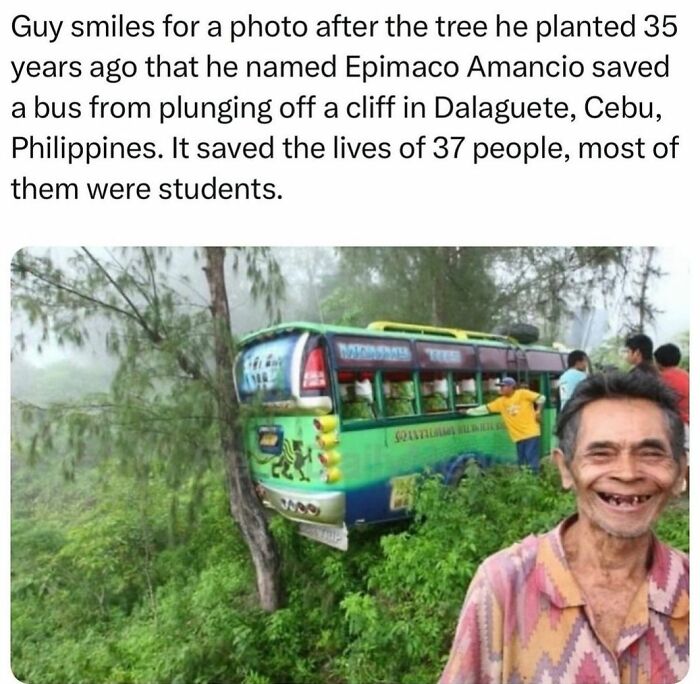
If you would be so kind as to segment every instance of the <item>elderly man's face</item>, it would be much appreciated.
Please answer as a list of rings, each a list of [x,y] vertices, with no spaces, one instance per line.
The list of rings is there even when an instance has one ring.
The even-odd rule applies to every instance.
[[[681,493],[684,467],[673,459],[666,421],[661,409],[652,402],[642,399],[601,399],[583,407],[574,457],[569,467],[564,464],[561,452],[556,455],[564,486],[573,488],[577,497],[579,516],[616,537],[633,538],[646,534],[661,512],[671,495]]]

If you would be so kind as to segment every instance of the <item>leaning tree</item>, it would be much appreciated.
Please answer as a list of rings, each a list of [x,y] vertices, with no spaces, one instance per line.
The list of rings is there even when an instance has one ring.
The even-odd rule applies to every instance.
[[[226,249],[217,246],[192,251],[145,247],[119,250],[81,248],[43,253],[31,249],[18,252],[12,262],[12,302],[19,330],[15,342],[21,346],[36,338],[27,329],[40,329],[40,345],[49,339],[61,345],[82,346],[98,337],[104,341],[107,354],[117,360],[114,378],[109,394],[38,411],[28,452],[35,458],[45,444],[65,435],[68,473],[87,452],[115,457],[142,477],[157,469],[173,484],[206,468],[211,459],[219,455],[225,465],[231,514],[247,545],[255,571],[261,608],[270,613],[280,607],[283,595],[278,552],[255,492],[243,451],[239,411],[233,389],[234,346],[226,284]],[[272,318],[283,294],[283,280],[276,260],[267,248],[231,248],[229,276],[248,279],[254,299],[262,299]],[[203,271],[209,297],[196,288]],[[192,267],[203,260],[203,268]]]

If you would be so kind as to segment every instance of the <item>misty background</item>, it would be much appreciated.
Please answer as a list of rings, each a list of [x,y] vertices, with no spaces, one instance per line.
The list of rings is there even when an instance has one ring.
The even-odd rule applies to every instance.
[[[411,266],[411,257],[397,259],[404,250],[420,253],[420,248],[276,247],[270,250],[280,267],[285,286],[278,304],[281,321],[307,321],[365,326],[374,319],[396,319],[412,323],[442,323],[434,311],[417,318],[405,312],[419,310],[409,300],[423,295],[408,295],[409,302],[399,302],[405,289],[401,281],[422,278],[416,291],[427,293],[433,286],[430,277],[419,276],[420,265]],[[590,286],[578,299],[575,286],[564,303],[565,312],[557,312],[555,321],[534,300],[529,308],[527,294],[511,307],[507,299],[486,316],[474,312],[478,292],[466,288],[462,293],[455,282],[456,296],[451,300],[450,325],[470,329],[492,329],[497,322],[530,322],[539,326],[543,343],[558,343],[567,348],[581,348],[595,357],[596,351],[606,349],[608,363],[612,360],[624,334],[635,327],[635,299],[639,285],[634,276],[643,247],[630,252],[627,277],[611,291]],[[11,387],[12,398],[44,404],[78,397],[87,392],[107,390],[119,361],[105,349],[99,321],[91,323],[95,333],[85,340],[82,347],[58,343],[53,335],[45,336],[29,322],[25,313],[13,307],[12,326],[13,345]],[[656,345],[671,341],[687,347],[690,307],[690,268],[688,251],[671,248],[645,248],[653,250],[653,269],[647,299],[648,316],[643,326]],[[195,248],[171,248],[169,268],[176,288],[193,309],[208,307],[209,296],[201,262]],[[233,334],[242,335],[270,324],[270,316],[250,292],[251,282],[241,272],[227,279]],[[530,267],[500,256],[509,248],[459,248],[463,251],[478,253],[479,264],[498,287],[517,290],[517,283]],[[68,267],[72,250],[67,248],[31,249],[34,254],[50,254],[57,264]],[[106,248],[93,251],[106,259],[113,252]],[[448,256],[445,264],[448,286],[450,266]],[[453,249],[423,247],[424,252]],[[389,272],[399,260],[399,272]],[[384,304],[377,305],[374,289]]]

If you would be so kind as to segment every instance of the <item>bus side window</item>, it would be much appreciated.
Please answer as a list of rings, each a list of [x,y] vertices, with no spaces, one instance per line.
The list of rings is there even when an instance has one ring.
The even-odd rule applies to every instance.
[[[431,373],[424,372],[419,375],[419,379],[421,390],[421,403],[424,413],[432,413],[446,411],[448,410],[448,383],[445,377]]]
[[[560,403],[559,384],[559,380],[560,374],[550,376],[550,390],[549,405],[559,410],[561,409]]]
[[[476,379],[472,376],[459,374],[455,374],[455,402],[457,406],[467,406],[477,404],[477,394]]]
[[[383,379],[383,388],[385,411],[387,417],[393,417],[414,415],[416,413],[414,384],[411,375],[407,373],[402,374],[394,373],[385,373]]]
[[[373,390],[373,373],[356,373],[338,372],[338,382],[341,404],[341,418],[345,420],[367,420],[376,418]]]
[[[496,384],[499,376],[483,374],[482,383],[482,393],[483,398],[482,402],[486,404],[496,399],[500,396],[499,386]]]

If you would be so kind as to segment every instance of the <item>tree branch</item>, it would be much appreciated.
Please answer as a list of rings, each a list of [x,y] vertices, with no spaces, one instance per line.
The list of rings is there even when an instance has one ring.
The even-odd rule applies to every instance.
[[[105,249],[114,263],[130,280],[146,302],[150,304],[152,303],[149,294],[134,275],[130,271],[128,266],[123,265],[109,249]]]
[[[144,331],[151,340],[156,344],[162,342],[163,338],[157,330],[152,330],[148,323],[145,319],[136,305],[132,301],[128,295],[123,289],[115,280],[99,260],[85,247],[81,247],[82,250],[115,289],[133,312],[133,317],[137,320]]]
[[[12,264],[12,269],[19,273],[27,273],[38,280],[48,285],[57,289],[68,293],[80,299],[91,302],[97,306],[110,310],[118,314],[137,321],[136,317],[130,312],[91,296],[74,288],[70,287],[50,278],[28,266],[24,265],[19,269]]]
[[[131,308],[137,321],[146,334],[156,346],[161,346],[166,340],[162,333],[157,330],[153,330],[124,290],[112,277],[99,260],[96,259],[87,248],[82,247],[82,249],[89,258],[103,274]],[[201,380],[205,379],[198,365],[189,358],[180,350],[175,350],[174,355],[176,360],[181,369],[194,380]]]
[[[160,304],[156,285],[154,265],[147,247],[141,247],[144,258],[144,261],[148,270],[150,278],[153,294],[153,304],[155,312],[155,317],[157,322],[160,322]]]

